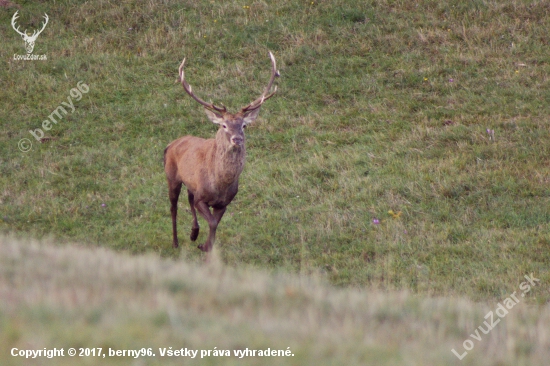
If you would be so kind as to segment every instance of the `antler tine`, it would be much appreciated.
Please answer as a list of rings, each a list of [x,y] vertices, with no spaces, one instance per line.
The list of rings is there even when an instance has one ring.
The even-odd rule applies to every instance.
[[[18,25],[16,29],[16,25],[15,23],[19,16],[18,13],[18,9],[14,15],[13,15],[11,23],[13,28],[16,32],[22,36],[26,36],[26,30],[25,33],[24,33],[19,30],[19,26]]]
[[[45,21],[43,25],[41,30],[37,32],[36,30],[33,35],[34,37],[34,35],[38,36],[45,28],[48,23],[49,19],[48,15],[45,12],[45,17],[44,15]]]
[[[195,100],[206,108],[211,109],[212,109],[219,112],[224,113],[226,112],[226,107],[222,105],[222,107],[218,107],[216,106],[212,103],[208,103],[197,97],[192,91],[192,87],[185,81],[184,68],[185,61],[186,59],[184,58],[179,68],[179,74],[180,80],[185,91]]]
[[[270,98],[275,94],[277,90],[277,86],[276,85],[272,93],[269,93],[275,79],[275,77],[279,77],[280,74],[276,67],[276,61],[274,56],[271,51],[269,53],[272,64],[272,71],[270,79],[267,86],[261,96],[252,102],[248,105],[242,108],[242,112],[253,110],[259,108],[266,100]]]

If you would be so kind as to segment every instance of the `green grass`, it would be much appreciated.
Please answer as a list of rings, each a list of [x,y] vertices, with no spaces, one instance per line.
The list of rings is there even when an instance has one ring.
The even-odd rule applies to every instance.
[[[180,249],[172,250],[168,195],[162,164],[162,151],[170,141],[187,134],[212,138],[216,128],[176,81],[178,64],[187,56],[187,78],[201,97],[237,109],[259,96],[269,76],[268,49],[275,53],[281,73],[277,95],[264,104],[259,120],[247,130],[247,160],[239,192],[219,226],[216,244],[223,262],[232,267],[251,266],[264,269],[322,276],[335,285],[409,291],[430,296],[461,296],[477,301],[499,301],[529,273],[536,273],[544,284],[550,283],[550,201],[549,62],[550,6],[542,1],[344,1],[156,1],[21,1],[19,24],[30,29],[39,25],[46,11],[51,20],[36,42],[34,54],[47,54],[48,61],[15,61],[12,54],[24,54],[23,42],[9,24],[15,9],[0,9],[1,60],[0,119],[0,232],[105,247],[136,254],[146,253],[200,264],[202,255],[194,243],[182,239]],[[81,80],[91,88],[71,112],[44,134],[52,140],[39,144],[27,131],[38,128]],[[179,235],[186,239],[192,219],[184,203],[180,204]],[[550,291],[540,289],[528,301],[545,305],[550,299]],[[33,141],[33,150],[23,154],[17,147],[22,137]],[[490,139],[485,129],[495,130],[495,140]],[[198,241],[205,241],[205,222]],[[403,214],[394,219],[389,210]]]
[[[198,265],[180,260],[161,259],[152,254],[132,256],[103,248],[91,248],[80,245],[55,245],[50,241],[18,240],[0,235],[0,363],[7,366],[28,365],[221,365],[458,365],[487,366],[546,365],[550,352],[549,336],[550,308],[527,305],[518,286],[509,287],[499,303],[514,292],[520,301],[500,317],[497,303],[477,304],[464,299],[417,296],[407,291],[389,291],[377,289],[340,289],[329,286],[317,277],[297,276],[279,272],[271,275],[248,268],[230,268],[222,264],[215,252],[209,263]],[[10,356],[13,350],[64,349],[65,357],[29,359]],[[292,357],[234,357],[234,350],[290,350]],[[152,357],[109,357],[109,350],[138,350],[151,349]],[[162,357],[159,349],[170,347],[174,350],[187,349],[199,351],[197,357]],[[67,351],[72,347],[80,354],[80,348],[100,348],[105,357],[67,357]],[[496,326],[487,335],[479,330],[491,310]],[[463,356],[465,339],[473,342],[473,348],[460,361],[451,350]],[[538,296],[547,286],[542,283],[530,289],[528,296]],[[201,351],[224,350],[224,356],[201,357]],[[482,339],[474,340],[476,330]]]

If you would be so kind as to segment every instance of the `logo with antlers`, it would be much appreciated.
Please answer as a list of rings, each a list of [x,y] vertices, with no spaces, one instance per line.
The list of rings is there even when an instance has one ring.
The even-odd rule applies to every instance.
[[[17,10],[12,19],[11,23],[13,28],[17,33],[21,35],[25,43],[25,47],[28,55],[32,53],[35,45],[35,42],[37,38],[45,28],[49,20],[48,15],[45,13],[44,17],[45,21],[41,29],[38,31],[35,30],[31,36],[28,35],[26,29],[23,33],[19,30],[19,26],[16,27],[16,21],[18,17],[18,12]]]

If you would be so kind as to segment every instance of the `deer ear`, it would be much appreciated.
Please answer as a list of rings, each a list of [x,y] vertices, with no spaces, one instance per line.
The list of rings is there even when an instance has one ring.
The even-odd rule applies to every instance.
[[[245,126],[255,121],[259,114],[260,108],[256,108],[256,109],[246,112],[245,113],[243,117],[243,123]]]
[[[213,123],[217,124],[221,124],[223,121],[223,115],[218,114],[210,110],[205,108],[205,112],[207,116]]]

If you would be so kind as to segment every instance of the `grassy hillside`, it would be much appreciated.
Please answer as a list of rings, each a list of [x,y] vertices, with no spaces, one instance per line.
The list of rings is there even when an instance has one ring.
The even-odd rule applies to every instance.
[[[550,200],[549,63],[550,5],[543,1],[282,1],[62,1],[19,1],[21,28],[37,29],[45,12],[51,20],[36,42],[34,54],[48,56],[46,61],[15,61],[13,54],[25,54],[23,41],[9,25],[16,8],[0,8],[0,81],[0,232],[40,238],[53,235],[58,242],[78,242],[90,247],[97,246],[200,263],[203,255],[185,238],[177,251],[172,249],[168,197],[161,156],[167,143],[187,133],[210,138],[217,129],[175,81],[179,62],[188,57],[188,80],[202,98],[224,104],[234,111],[259,96],[269,75],[268,49],[274,51],[282,77],[277,80],[279,93],[263,105],[259,120],[247,130],[247,160],[239,192],[218,229],[217,246],[221,260],[231,267],[248,266],[322,276],[335,285],[400,290],[435,296],[463,296],[471,299],[500,301],[530,273],[536,273],[544,284],[550,283]],[[41,144],[31,134],[71,95],[75,106],[46,132]],[[180,237],[187,238],[192,219],[182,202],[179,223]],[[529,294],[529,303],[545,304],[550,298],[548,288]],[[34,144],[25,154],[17,146],[24,137]],[[90,88],[81,98],[74,89],[81,81]]]
[[[197,266],[178,260],[160,259],[155,255],[130,256],[102,248],[88,248],[78,245],[61,246],[33,241],[20,241],[0,235],[0,364],[5,365],[176,365],[189,364],[212,365],[379,365],[546,365],[550,352],[550,307],[538,309],[524,302],[518,287],[508,289],[509,295],[516,291],[520,302],[501,318],[495,315],[493,321],[501,320],[487,336],[478,330],[481,340],[474,340],[471,336],[483,323],[488,312],[496,312],[498,304],[477,304],[458,298],[426,298],[408,293],[376,290],[336,289],[316,279],[283,274],[269,275],[259,271],[228,268],[215,258],[207,265]],[[66,357],[30,359],[9,356],[13,350],[64,348],[66,354],[70,348],[101,348],[102,354],[115,350],[151,349],[154,357]],[[284,357],[235,357],[234,350],[289,350],[291,355]],[[196,358],[160,356],[160,348],[198,350]],[[451,352],[464,353],[463,342],[469,338],[474,348],[460,360]],[[214,350],[230,351],[231,356],[201,356],[201,351]],[[540,293],[544,288],[537,285],[529,292]]]

